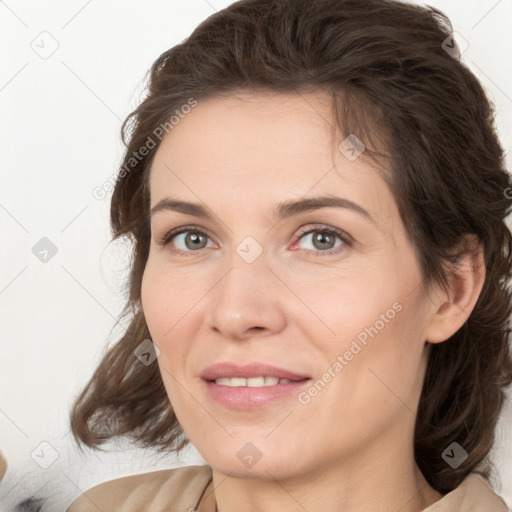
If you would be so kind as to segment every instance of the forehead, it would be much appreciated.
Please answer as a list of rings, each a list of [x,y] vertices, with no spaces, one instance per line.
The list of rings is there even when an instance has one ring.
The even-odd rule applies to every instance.
[[[316,92],[307,94],[251,93],[227,97],[213,97],[199,102],[163,139],[153,161],[150,177],[151,207],[169,195],[188,201],[201,202],[214,209],[236,205],[238,212],[252,213],[256,210],[270,211],[276,203],[303,197],[331,194],[347,198],[360,204],[383,223],[388,223],[396,211],[394,200],[387,186],[370,160],[362,156],[353,160],[337,147],[343,141],[332,115],[330,96],[325,93]]]
[[[215,165],[220,158],[226,171],[233,170],[237,175],[241,171],[261,170],[262,166],[286,169],[286,162],[296,160],[305,154],[324,153],[332,138],[334,125],[329,112],[330,107],[327,96],[320,93],[313,93],[306,95],[296,95],[269,93],[246,93],[225,97],[214,97],[198,101],[198,105],[180,121],[164,139],[159,150],[172,149],[173,157],[181,157],[186,152],[187,161],[209,157],[215,159],[211,163]]]

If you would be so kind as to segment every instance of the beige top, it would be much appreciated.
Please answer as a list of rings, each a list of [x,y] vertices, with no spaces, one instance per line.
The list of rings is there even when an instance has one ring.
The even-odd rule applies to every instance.
[[[187,512],[215,512],[215,499],[213,491],[211,468],[205,464],[204,466],[190,466],[135,475],[114,480],[96,486],[82,494],[72,503],[66,512],[170,512],[174,511]],[[508,512],[506,504],[493,490],[486,480],[476,473],[472,473],[453,491],[447,494],[436,503],[427,508],[422,512]]]

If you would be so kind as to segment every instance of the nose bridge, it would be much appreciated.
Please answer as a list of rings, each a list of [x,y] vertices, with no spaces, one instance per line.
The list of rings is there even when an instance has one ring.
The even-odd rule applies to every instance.
[[[210,327],[233,339],[242,339],[248,336],[254,336],[255,331],[277,332],[285,327],[286,317],[280,299],[281,295],[278,290],[278,282],[268,268],[265,254],[262,253],[254,259],[254,251],[251,258],[246,259],[246,255],[252,253],[251,242],[247,241],[238,247],[229,260],[229,269],[215,286],[211,298],[208,302],[207,321]]]

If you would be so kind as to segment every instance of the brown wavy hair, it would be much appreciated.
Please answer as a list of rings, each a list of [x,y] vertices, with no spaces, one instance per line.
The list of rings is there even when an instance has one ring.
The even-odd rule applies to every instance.
[[[387,161],[390,172],[386,178],[417,256],[426,288],[435,283],[447,286],[447,263],[456,263],[464,250],[460,245],[468,234],[476,234],[484,249],[486,277],[481,294],[467,322],[446,342],[432,345],[415,425],[414,448],[416,462],[429,484],[442,494],[452,491],[472,471],[490,478],[493,465],[487,458],[494,441],[494,430],[512,378],[512,358],[509,345],[511,298],[508,282],[511,274],[512,237],[505,221],[511,207],[509,176],[504,167],[504,155],[494,127],[494,109],[478,80],[457,55],[449,19],[438,9],[385,0],[241,0],[204,20],[187,39],[162,54],[148,71],[147,96],[123,123],[122,138],[127,149],[117,177],[111,203],[112,239],[129,239],[132,255],[126,305],[121,316],[130,322],[126,332],[105,354],[89,383],[77,398],[71,413],[72,432],[79,444],[99,449],[104,440],[125,435],[141,446],[180,450],[188,443],[169,402],[157,365],[142,365],[133,353],[139,344],[150,337],[141,306],[141,281],[148,255],[150,238],[148,177],[153,156],[159,146],[158,129],[193,98],[200,103],[202,99],[245,91],[299,94],[310,91],[325,91],[331,95],[335,122],[342,135],[354,134],[366,143],[368,156]],[[442,459],[442,451],[456,440],[468,453],[468,458],[454,470]],[[148,136],[157,144],[143,156],[141,148],[148,145]]]

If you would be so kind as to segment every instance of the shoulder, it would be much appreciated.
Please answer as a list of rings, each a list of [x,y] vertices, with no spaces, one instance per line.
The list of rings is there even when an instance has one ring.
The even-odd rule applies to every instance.
[[[190,466],[129,476],[106,482],[93,487],[76,498],[68,508],[66,512],[95,512],[107,510],[127,512],[136,512],[140,511],[157,512],[168,510],[182,510],[186,511],[194,508],[211,479],[211,468],[206,465],[203,466]]]
[[[508,512],[508,507],[500,496],[496,494],[489,482],[478,473],[470,473],[458,487],[451,492],[447,494],[440,500],[424,510],[423,512],[504,512]]]

